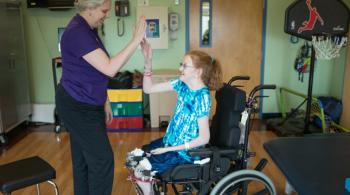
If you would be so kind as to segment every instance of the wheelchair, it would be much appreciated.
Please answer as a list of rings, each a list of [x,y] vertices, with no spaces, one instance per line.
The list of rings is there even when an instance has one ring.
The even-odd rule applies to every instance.
[[[168,190],[168,185],[171,185],[175,194],[196,194],[200,195],[209,194],[213,195],[220,194],[252,194],[249,188],[252,183],[257,183],[261,186],[255,194],[276,194],[274,186],[270,179],[260,171],[267,165],[267,159],[262,159],[255,168],[254,170],[247,170],[248,159],[256,155],[248,150],[249,132],[251,124],[251,114],[257,110],[258,99],[263,96],[256,96],[255,93],[263,89],[275,89],[275,85],[260,85],[255,87],[250,93],[246,102],[246,93],[236,85],[232,85],[234,81],[241,80],[249,80],[249,76],[236,76],[231,78],[229,82],[224,84],[224,86],[216,92],[215,97],[217,104],[215,113],[211,122],[210,131],[210,142],[205,148],[189,150],[188,155],[201,158],[203,163],[185,164],[176,166],[161,174],[156,174],[149,171],[143,171],[143,179],[151,179],[153,186],[154,194],[167,194]],[[126,166],[130,171],[130,175],[129,179],[133,181],[134,177],[133,174],[138,171],[138,162],[142,160],[142,155],[136,156],[128,154]],[[137,194],[142,195],[142,191],[135,182],[131,182],[134,184]]]

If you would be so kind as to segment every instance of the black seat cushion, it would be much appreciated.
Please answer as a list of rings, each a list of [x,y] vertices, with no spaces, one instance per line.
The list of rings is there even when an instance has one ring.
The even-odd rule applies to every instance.
[[[43,182],[49,180],[56,178],[56,172],[54,168],[44,160],[37,156],[32,157],[16,161],[6,164],[0,166],[0,190],[4,193],[9,193],[15,190],[25,187]]]

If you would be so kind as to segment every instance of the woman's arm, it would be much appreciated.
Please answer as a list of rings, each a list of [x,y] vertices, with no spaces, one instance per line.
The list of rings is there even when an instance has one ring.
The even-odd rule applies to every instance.
[[[166,147],[162,148],[158,148],[151,151],[152,154],[161,154],[167,152],[179,150],[186,150],[197,147],[202,146],[208,143],[210,138],[209,121],[209,117],[207,116],[205,116],[198,119],[199,129],[199,136],[196,138],[187,143],[181,145],[175,146]]]
[[[147,94],[151,93],[168,91],[173,90],[172,86],[170,82],[165,82],[161,83],[153,84],[152,79],[152,50],[151,46],[147,40],[147,39],[144,38],[141,43],[141,46],[142,52],[144,56],[144,65],[143,84],[143,91]]]
[[[146,25],[145,18],[141,17],[139,21],[134,30],[133,38],[125,48],[121,51],[111,58],[109,58],[105,52],[100,48],[97,49],[83,56],[85,60],[99,71],[104,74],[108,76],[113,77],[124,65],[129,59],[132,55],[143,38],[146,29]]]

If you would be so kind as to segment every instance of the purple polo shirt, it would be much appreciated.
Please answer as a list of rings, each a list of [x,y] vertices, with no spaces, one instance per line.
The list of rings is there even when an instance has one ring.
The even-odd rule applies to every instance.
[[[108,77],[96,69],[81,57],[99,48],[103,49],[107,53],[99,37],[96,29],[91,29],[90,27],[84,18],[77,14],[70,22],[65,29],[64,33],[61,40],[62,68],[62,75],[60,83],[71,96],[78,101],[94,105],[103,105],[106,100],[107,93],[106,93],[108,81]]]

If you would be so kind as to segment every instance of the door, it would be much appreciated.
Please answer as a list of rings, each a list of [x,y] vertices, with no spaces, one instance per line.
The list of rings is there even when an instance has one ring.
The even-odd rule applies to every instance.
[[[261,64],[262,32],[263,10],[263,0],[212,0],[212,44],[210,48],[201,48],[199,42],[200,0],[189,0],[189,49],[191,50],[195,49],[207,52],[220,61],[223,69],[223,79],[226,83],[232,76],[239,75],[246,75],[250,76],[250,81],[241,82],[245,91],[249,91],[255,86],[260,84]]]

